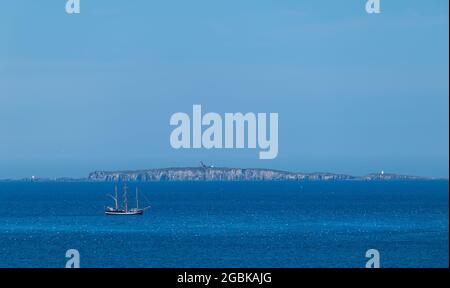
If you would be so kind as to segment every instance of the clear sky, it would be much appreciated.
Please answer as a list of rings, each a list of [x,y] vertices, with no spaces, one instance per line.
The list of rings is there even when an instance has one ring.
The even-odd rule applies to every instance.
[[[376,171],[448,177],[449,115],[448,0],[381,0],[382,14],[370,15],[365,12],[365,0],[335,1],[197,0],[167,1],[81,0],[81,15],[65,14],[65,1],[0,0],[0,178],[35,176],[84,176],[92,170],[136,169],[175,166],[197,166],[200,161],[218,166],[265,167],[307,172],[324,171],[360,175]],[[257,150],[175,150],[171,148],[169,117],[176,112],[191,112],[193,104],[200,104],[208,112],[279,112],[279,154],[275,160],[259,160]]]

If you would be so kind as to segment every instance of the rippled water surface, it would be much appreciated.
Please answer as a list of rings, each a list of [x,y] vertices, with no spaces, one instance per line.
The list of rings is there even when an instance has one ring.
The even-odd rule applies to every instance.
[[[448,267],[448,181],[374,182],[344,181],[340,182],[224,182],[186,183],[140,183],[142,205],[150,204],[151,208],[142,216],[105,216],[104,206],[113,204],[106,194],[114,192],[114,183],[41,183],[7,182],[0,183],[0,267],[65,267],[65,250],[73,248],[81,252],[81,267],[365,267],[365,252],[373,247],[381,252],[381,265],[385,267]],[[134,203],[134,193],[130,193],[130,203]],[[135,184],[129,183],[130,190],[134,191]]]

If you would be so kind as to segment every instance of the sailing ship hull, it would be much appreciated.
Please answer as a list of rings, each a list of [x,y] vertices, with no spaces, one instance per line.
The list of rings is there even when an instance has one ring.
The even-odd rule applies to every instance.
[[[108,215],[139,215],[143,215],[144,211],[145,210],[138,209],[140,210],[132,211],[105,211],[105,214]]]

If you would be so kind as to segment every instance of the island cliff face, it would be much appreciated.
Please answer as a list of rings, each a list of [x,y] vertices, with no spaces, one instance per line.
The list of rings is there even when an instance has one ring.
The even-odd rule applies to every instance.
[[[414,180],[427,179],[423,177],[406,176],[394,174],[376,173],[363,176],[352,176],[343,174],[323,173],[299,173],[276,170],[268,169],[221,168],[217,167],[196,167],[192,168],[173,168],[155,169],[131,171],[96,171],[89,174],[88,181],[141,181],[145,182],[160,181],[275,181],[324,180]]]

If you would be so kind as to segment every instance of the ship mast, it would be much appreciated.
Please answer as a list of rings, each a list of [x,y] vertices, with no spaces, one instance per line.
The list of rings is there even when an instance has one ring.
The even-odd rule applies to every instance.
[[[123,200],[125,212],[128,212],[127,194],[127,186],[128,185],[124,184],[123,191]]]
[[[139,205],[138,198],[138,189],[136,186],[136,208],[137,210],[139,208],[138,203]]]
[[[116,183],[115,185],[115,198],[114,196],[115,204],[115,209],[118,210],[118,188]]]

